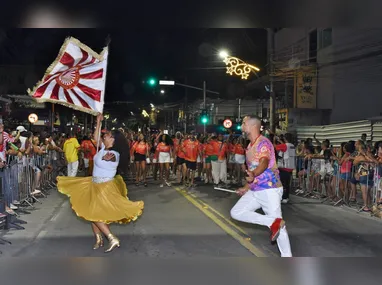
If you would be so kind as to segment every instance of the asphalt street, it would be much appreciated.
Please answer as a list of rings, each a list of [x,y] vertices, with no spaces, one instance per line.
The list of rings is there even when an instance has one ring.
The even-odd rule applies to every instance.
[[[150,180],[148,187],[138,186],[128,183],[130,200],[144,200],[145,204],[144,214],[134,223],[127,225],[113,225],[112,230],[121,239],[121,247],[106,255],[102,250],[92,250],[94,240],[89,224],[75,216],[66,197],[54,191],[40,204],[35,204],[36,208],[29,214],[21,215],[20,219],[26,221],[25,230],[11,230],[2,233],[0,237],[11,241],[12,245],[0,245],[1,257],[9,256],[18,257],[124,257],[128,256],[165,258],[206,257],[252,257],[279,256],[278,247],[270,243],[268,228],[236,222],[229,217],[230,210],[238,199],[237,195],[214,190],[212,186],[201,184],[192,190],[177,186],[160,188],[156,181]],[[382,256],[382,246],[379,239],[382,234],[382,221],[378,219],[346,207],[334,207],[315,200],[292,196],[289,204],[283,206],[283,214],[286,221],[294,256],[313,257],[343,257]]]

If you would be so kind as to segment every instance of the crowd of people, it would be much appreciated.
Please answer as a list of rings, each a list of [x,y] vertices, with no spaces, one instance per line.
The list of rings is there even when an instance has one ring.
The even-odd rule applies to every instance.
[[[374,142],[367,140],[367,134],[362,134],[360,139],[341,143],[340,147],[336,148],[331,147],[330,141],[326,139],[321,142],[316,139],[315,135],[301,142],[297,148],[297,155],[299,158],[297,168],[298,183],[296,194],[312,197],[318,196],[312,192],[318,192],[321,199],[326,197],[334,203],[342,202],[356,203],[358,198],[357,195],[357,186],[359,186],[363,205],[360,210],[366,212],[371,212],[373,201],[378,207],[382,201],[380,184],[381,180],[380,178],[382,171],[382,141]],[[308,187],[304,186],[306,178]]]
[[[219,187],[243,189],[253,174],[247,172],[251,167],[250,159],[257,161],[263,149],[255,150],[256,156],[250,155],[253,144],[247,134],[197,134],[193,132],[186,134],[180,132],[170,135],[165,131],[146,133],[120,129],[113,134],[107,130],[101,130],[98,138],[96,133],[89,133],[84,135],[71,133],[67,134],[29,131],[23,126],[19,126],[14,130],[4,130],[4,124],[0,122],[0,169],[6,167],[11,161],[16,160],[33,169],[33,185],[30,195],[35,196],[44,195],[44,191],[40,187],[41,176],[46,171],[51,172],[53,184],[57,176],[78,177],[87,177],[94,176],[95,159],[99,150],[105,147],[104,137],[113,136],[112,148],[118,151],[118,163],[115,169],[116,174],[138,187],[148,187],[148,176],[158,181],[160,188],[176,184],[193,189],[198,183],[209,184]],[[327,198],[333,203],[357,201],[357,184],[359,186],[363,202],[362,211],[370,212],[374,200],[379,206],[382,202],[379,184],[382,170],[382,142],[373,143],[363,134],[360,140],[343,142],[339,148],[332,147],[328,138],[321,142],[315,137],[297,142],[292,134],[287,133],[279,136],[266,131],[260,136],[267,138],[273,150],[267,152],[267,167],[263,175],[266,182],[274,185],[273,189],[281,189],[281,203],[288,203],[292,189],[298,195],[317,198]],[[6,205],[7,213],[13,215],[20,202],[16,199]],[[48,156],[49,163],[43,168],[34,162],[41,156]],[[236,207],[231,213],[233,218],[242,219]],[[95,234],[99,236],[102,226],[94,226]],[[105,155],[101,160],[109,161],[109,157]],[[285,243],[289,245],[285,233],[283,237]],[[286,255],[291,255],[287,245]]]
[[[249,142],[240,134],[198,134],[193,133],[185,134],[178,132],[171,136],[164,131],[156,133],[143,133],[119,129],[126,139],[126,145],[122,146],[124,155],[119,168],[120,174],[134,182],[136,186],[148,186],[147,179],[149,175],[160,182],[160,187],[169,186],[173,183],[193,188],[199,182],[221,187],[230,185],[241,186],[245,183],[245,152]],[[363,134],[359,141],[343,142],[340,148],[331,148],[329,140],[319,141],[314,137],[296,143],[291,133],[277,136],[266,131],[266,136],[273,142],[281,180],[284,188],[283,203],[288,203],[294,178],[292,174],[296,172],[297,184],[296,194],[314,197],[317,190],[334,202],[338,201],[348,194],[350,203],[356,201],[356,184],[360,185],[364,204],[363,211],[370,211],[371,202],[370,189],[376,182],[375,172],[380,175],[382,169],[374,166],[382,160],[382,142],[371,143]],[[73,178],[80,172],[87,176],[92,176],[94,161],[98,146],[93,134],[79,135],[28,131],[24,126],[19,126],[14,130],[4,131],[4,125],[0,124],[0,167],[3,167],[12,160],[39,156],[49,152],[55,177],[59,172]],[[39,183],[42,170],[35,166],[34,170],[36,174],[32,195],[40,195]],[[17,200],[6,207],[9,212],[17,208]],[[309,178],[308,188],[304,183]],[[380,196],[378,202],[382,202]]]
[[[192,188],[199,182],[224,187],[230,184],[241,186],[245,183],[245,152],[248,142],[243,136],[234,134],[224,135],[215,133],[198,135],[192,132],[188,134],[178,132],[171,136],[164,131],[160,131],[156,133],[144,133],[127,130],[119,129],[120,133],[126,138],[125,144],[121,145],[121,157],[118,171],[126,180],[139,186],[147,187],[147,177],[152,176],[154,180],[160,180],[159,187],[170,186],[174,183]],[[0,128],[0,168],[6,167],[13,161],[23,161],[24,166],[29,165],[33,170],[34,176],[31,195],[39,196],[45,194],[40,184],[42,175],[46,170],[52,172],[53,184],[58,175],[64,175],[71,177],[92,175],[94,164],[94,157],[100,147],[97,143],[93,133],[82,134],[41,131],[31,131],[20,125],[14,129],[6,128],[1,121]],[[16,198],[6,205],[6,211],[12,214],[17,210],[19,202]],[[49,157],[47,167],[42,168],[36,162],[41,157]],[[102,130],[103,134],[108,130]]]

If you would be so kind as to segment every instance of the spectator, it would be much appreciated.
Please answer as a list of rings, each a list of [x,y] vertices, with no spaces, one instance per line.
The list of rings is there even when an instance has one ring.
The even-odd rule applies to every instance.
[[[361,209],[365,212],[370,212],[370,202],[371,204],[370,190],[374,183],[374,173],[371,168],[371,165],[367,162],[378,162],[375,158],[371,156],[367,153],[365,144],[362,140],[356,141],[356,146],[358,154],[354,158],[353,163],[356,167],[356,170],[354,176],[351,180],[352,193],[356,193],[356,184],[360,184],[364,205]]]
[[[227,144],[223,141],[223,137],[220,133],[217,138],[213,137],[210,143],[213,147],[214,151],[214,159],[212,159],[212,174],[215,186],[216,186],[220,185],[220,181],[227,185],[227,156],[228,148]]]
[[[66,158],[68,176],[71,177],[76,177],[77,175],[79,165],[79,161],[78,152],[80,150],[80,146],[77,139],[72,132],[69,137],[64,143],[63,150],[65,154],[65,160]]]
[[[292,138],[292,134],[286,133],[283,140],[279,140],[275,135],[274,140],[274,145],[279,157],[278,162],[278,166],[280,174],[280,179],[284,188],[283,191],[282,203],[288,203],[291,184],[292,174],[296,166],[295,163],[296,151],[295,147],[291,142]]]
[[[88,135],[90,136],[84,136],[83,140],[81,143],[81,149],[83,150],[84,156],[84,161],[85,175],[88,176],[92,176],[93,169],[94,163],[93,159],[97,151],[96,144],[96,140],[92,139],[92,135]]]

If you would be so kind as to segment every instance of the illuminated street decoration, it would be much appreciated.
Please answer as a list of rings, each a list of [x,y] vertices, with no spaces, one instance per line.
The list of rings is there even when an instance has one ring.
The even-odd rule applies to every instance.
[[[248,64],[240,59],[235,57],[231,57],[229,56],[224,59],[224,61],[227,67],[227,74],[241,76],[241,79],[247,79],[251,72],[259,71],[260,69],[252,65]]]

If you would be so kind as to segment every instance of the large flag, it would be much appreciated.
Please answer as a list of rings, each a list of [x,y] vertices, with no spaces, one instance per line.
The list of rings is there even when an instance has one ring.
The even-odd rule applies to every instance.
[[[108,47],[104,48],[101,54],[98,54],[75,38],[67,38],[64,43],[55,61],[50,65],[41,81],[39,81],[33,90],[28,89],[28,94],[34,98],[37,102],[50,102],[64,105],[68,107],[94,115],[104,112],[103,111],[108,53]]]

